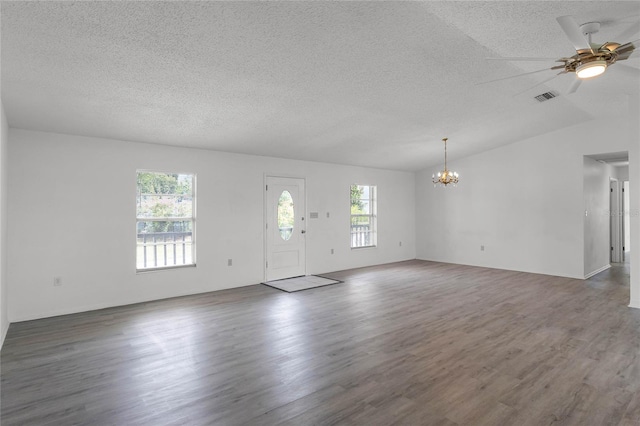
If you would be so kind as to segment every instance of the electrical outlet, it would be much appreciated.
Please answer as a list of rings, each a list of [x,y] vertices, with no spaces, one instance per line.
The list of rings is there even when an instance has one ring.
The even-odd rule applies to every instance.
[[[232,263],[232,259],[228,259],[228,266],[232,266],[233,262]]]
[[[480,251],[485,251],[485,246],[483,245],[480,246]]]
[[[53,285],[56,286],[62,286],[62,281],[61,277],[54,277],[53,281]]]

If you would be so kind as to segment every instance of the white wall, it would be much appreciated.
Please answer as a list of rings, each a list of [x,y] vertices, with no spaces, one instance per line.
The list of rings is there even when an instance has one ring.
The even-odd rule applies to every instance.
[[[630,235],[630,225],[629,221],[630,217],[629,202],[629,182],[625,180],[624,185],[624,191],[623,195],[624,201],[623,206],[624,204],[624,242],[623,244],[625,249],[625,253],[629,252],[631,250]],[[629,254],[625,254],[626,257]]]
[[[583,155],[589,155],[630,150],[629,122],[637,122],[637,117],[622,117],[606,126],[596,121],[584,123],[518,142],[456,161],[451,162],[450,168],[460,173],[460,183],[457,188],[446,189],[432,188],[431,175],[436,168],[417,173],[416,198],[417,257],[423,259],[580,278],[584,278],[584,230]],[[632,245],[640,235],[632,230]],[[485,251],[480,251],[480,245],[485,245]]]
[[[265,174],[306,177],[307,211],[320,212],[320,218],[307,222],[307,273],[313,274],[415,258],[415,177],[412,173],[223,153],[210,151],[9,129],[10,156],[9,179],[11,186],[8,215],[11,226],[9,237],[9,320],[17,321],[259,283],[263,280],[264,251],[263,244],[263,186]],[[137,169],[191,172],[197,173],[197,267],[135,274],[135,197]],[[349,186],[353,183],[378,185],[378,248],[351,250],[349,246]],[[62,277],[62,287],[53,287],[53,276]],[[233,259],[233,267],[226,266],[228,258]]]
[[[630,99],[630,117],[626,124],[630,137],[629,152],[629,198],[631,245],[632,249],[630,256],[630,307],[640,308],[640,248],[640,215],[640,119],[640,98],[636,95]]]
[[[584,220],[584,276],[588,277],[609,267],[611,255],[610,250],[610,179],[614,168],[588,157],[584,157],[584,209],[585,213]]]
[[[628,166],[615,166],[617,167],[613,167],[613,177],[617,179],[621,182],[630,180],[629,179],[629,175]]]
[[[8,126],[6,117],[2,103],[0,101],[0,119],[1,123],[0,130],[0,348],[1,348],[9,326],[7,303],[8,299],[7,284],[8,281],[7,276],[7,213],[8,167]]]

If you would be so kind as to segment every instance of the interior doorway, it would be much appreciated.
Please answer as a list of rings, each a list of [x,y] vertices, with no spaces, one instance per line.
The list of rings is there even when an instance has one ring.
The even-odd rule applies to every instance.
[[[585,155],[583,161],[583,189],[585,214],[584,219],[584,277],[588,278],[610,268],[613,263],[617,264],[624,261],[624,238],[623,223],[624,211],[622,206],[623,200],[623,182],[629,180],[628,166],[629,162],[627,152],[614,152],[594,155]]]

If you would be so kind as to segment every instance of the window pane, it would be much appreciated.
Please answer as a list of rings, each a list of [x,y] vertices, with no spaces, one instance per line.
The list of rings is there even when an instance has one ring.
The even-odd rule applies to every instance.
[[[277,217],[278,225],[281,238],[286,241],[290,239],[293,231],[295,219],[293,201],[290,192],[285,190],[282,193],[279,198]]]
[[[137,268],[140,269],[160,267],[193,264],[193,225],[192,221],[138,221],[137,226],[138,231],[137,236]]]

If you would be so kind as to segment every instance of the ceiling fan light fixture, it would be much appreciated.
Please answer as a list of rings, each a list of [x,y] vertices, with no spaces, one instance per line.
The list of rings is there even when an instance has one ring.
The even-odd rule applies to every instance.
[[[603,60],[596,60],[594,61],[586,62],[577,67],[575,71],[578,78],[585,79],[592,78],[600,75],[604,73],[607,67],[607,62]]]

